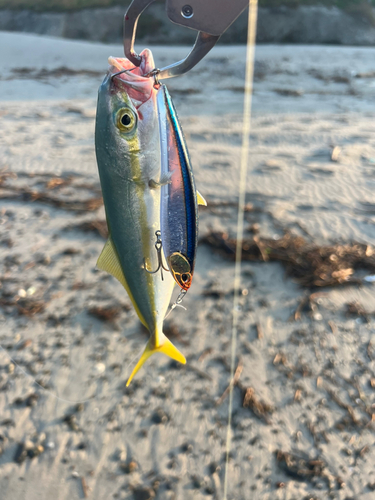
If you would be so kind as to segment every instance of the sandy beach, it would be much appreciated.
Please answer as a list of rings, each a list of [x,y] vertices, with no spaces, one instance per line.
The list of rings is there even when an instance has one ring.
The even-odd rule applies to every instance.
[[[184,301],[185,310],[178,308],[167,318],[165,332],[188,359],[183,367],[160,355],[151,358],[127,390],[124,385],[149,336],[140,323],[121,284],[94,266],[105,241],[106,230],[94,149],[94,126],[97,89],[107,69],[107,57],[123,55],[122,46],[70,41],[0,31],[0,500],[145,499],[188,500],[222,499],[226,441],[233,296],[233,259],[211,241],[212,234],[235,238],[242,125],[245,46],[218,46],[187,76],[166,81],[180,118],[189,148],[198,189],[207,199],[208,207],[200,209],[200,238],[194,282]],[[375,274],[372,258],[375,241],[375,48],[320,46],[265,45],[257,47],[245,219],[245,237],[258,245],[260,258],[243,261],[240,320],[236,359],[238,379],[234,388],[233,437],[229,473],[229,500],[371,500],[375,494],[375,396],[374,285],[363,278]],[[287,234],[290,239],[301,237],[319,253],[321,247],[332,245],[331,261],[336,262],[344,245],[364,253],[362,261],[331,276],[319,275],[321,283],[296,280],[289,263],[271,248]],[[151,47],[158,67],[183,59],[189,47]]]

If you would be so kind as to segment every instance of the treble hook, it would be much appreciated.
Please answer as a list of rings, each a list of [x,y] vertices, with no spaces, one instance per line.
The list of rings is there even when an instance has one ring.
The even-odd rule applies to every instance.
[[[160,268],[161,274],[161,278],[163,281],[163,269],[169,272],[169,269],[164,267],[162,257],[162,248],[161,231],[159,230],[155,232],[155,234],[157,239],[155,244],[155,248],[157,252],[158,264],[158,268],[154,271],[149,271],[147,268],[146,264],[146,260],[144,258],[144,268],[149,274],[153,274],[157,273]]]

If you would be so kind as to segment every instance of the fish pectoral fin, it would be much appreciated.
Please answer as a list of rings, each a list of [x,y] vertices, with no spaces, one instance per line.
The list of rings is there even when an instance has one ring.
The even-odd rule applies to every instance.
[[[197,195],[197,204],[200,205],[207,206],[207,201],[205,199],[198,190],[196,191]]]
[[[170,172],[160,177],[159,181],[152,179],[149,180],[149,186],[151,189],[155,189],[171,183],[171,178],[172,172]]]
[[[178,350],[166,336],[162,333],[158,335],[158,347],[155,346],[155,337],[151,337],[147,344],[143,353],[141,357],[132,372],[126,384],[127,388],[135,375],[150,356],[157,352],[163,353],[173,359],[183,364],[186,364],[186,360],[182,353]]]
[[[171,180],[173,172],[173,171],[169,171],[171,172],[167,172],[162,175],[161,176],[159,180],[159,185],[162,186],[169,184],[173,181]]]
[[[128,286],[117,255],[114,245],[110,236],[109,237],[100,255],[96,264],[98,268],[107,272],[116,278],[124,287],[128,292]]]

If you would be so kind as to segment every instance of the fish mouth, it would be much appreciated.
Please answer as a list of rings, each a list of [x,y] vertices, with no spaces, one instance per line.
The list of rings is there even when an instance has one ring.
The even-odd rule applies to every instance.
[[[154,69],[154,62],[152,54],[149,49],[144,49],[140,55],[142,59],[139,67],[135,66],[132,62],[125,58],[110,57],[108,59],[110,66],[107,77],[109,80],[112,91],[126,94],[133,100],[133,104],[138,108],[142,104],[149,100],[152,95],[154,80],[151,76],[145,76]]]
[[[115,74],[123,71],[123,73],[115,76],[117,76],[125,81],[134,80],[145,79],[149,80],[149,76],[145,76],[152,71],[155,67],[153,57],[151,51],[148,49],[144,49],[140,55],[141,59],[141,63],[138,67],[134,65],[131,61],[125,58],[109,57],[108,61],[110,66],[110,73]]]

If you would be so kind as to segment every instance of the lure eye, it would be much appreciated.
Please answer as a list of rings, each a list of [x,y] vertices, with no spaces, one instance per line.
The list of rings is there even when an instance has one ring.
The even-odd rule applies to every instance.
[[[187,259],[184,255],[179,252],[175,252],[167,258],[168,264],[174,278],[177,283],[182,289],[187,290],[191,287],[192,277],[191,267]]]
[[[118,111],[116,119],[117,125],[117,126],[121,132],[128,133],[130,132],[135,128],[137,121],[136,117],[134,113],[131,109],[127,108],[123,108]]]
[[[192,277],[191,273],[185,273],[181,274],[176,272],[172,274],[174,274],[174,277],[178,284],[182,289],[187,290],[189,289],[191,285]]]

